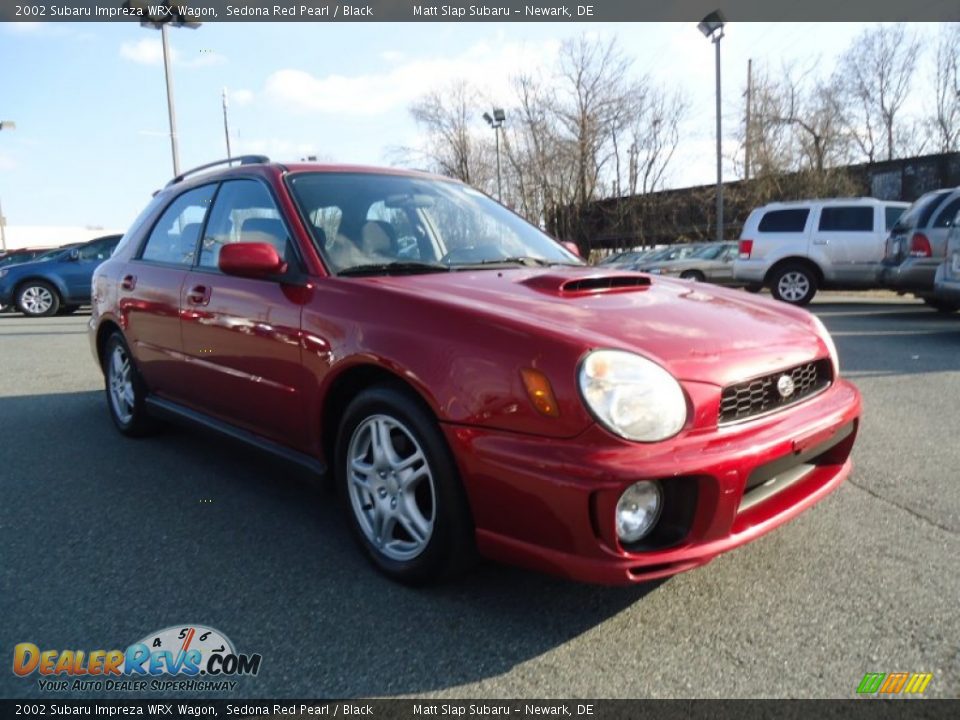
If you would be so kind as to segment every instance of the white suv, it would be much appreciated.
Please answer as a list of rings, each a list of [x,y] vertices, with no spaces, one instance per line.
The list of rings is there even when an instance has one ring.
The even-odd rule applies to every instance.
[[[733,266],[734,278],[756,288],[767,285],[775,298],[797,305],[808,304],[819,288],[844,289],[876,288],[888,233],[909,203],[878,200],[873,198],[844,198],[772,203],[752,211],[743,228],[739,245],[739,256]]]

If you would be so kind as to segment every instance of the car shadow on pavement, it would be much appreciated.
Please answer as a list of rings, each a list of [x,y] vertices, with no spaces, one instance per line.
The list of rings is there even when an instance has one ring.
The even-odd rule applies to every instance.
[[[0,483],[0,533],[6,548],[0,579],[15,592],[0,594],[0,648],[27,641],[46,647],[123,648],[155,630],[178,624],[204,624],[222,631],[241,652],[263,655],[261,673],[241,679],[232,697],[363,697],[436,692],[501,676],[524,662],[556,652],[561,663],[564,643],[609,621],[662,583],[626,588],[590,586],[484,562],[462,579],[439,587],[412,589],[385,580],[364,560],[349,534],[335,494],[304,471],[223,437],[189,428],[168,426],[154,437],[135,441],[118,435],[109,420],[102,392],[87,392],[0,398],[5,466]],[[29,697],[37,694],[36,680],[0,674],[0,696]]]

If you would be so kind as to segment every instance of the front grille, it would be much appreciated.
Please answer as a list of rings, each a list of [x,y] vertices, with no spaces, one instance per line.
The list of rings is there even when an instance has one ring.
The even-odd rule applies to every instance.
[[[819,392],[829,386],[832,380],[832,365],[828,358],[784,370],[723,388],[721,398],[719,420],[720,425],[737,422],[775,411],[798,402]],[[783,377],[788,377],[793,385],[793,392],[784,397],[778,388],[778,384]]]

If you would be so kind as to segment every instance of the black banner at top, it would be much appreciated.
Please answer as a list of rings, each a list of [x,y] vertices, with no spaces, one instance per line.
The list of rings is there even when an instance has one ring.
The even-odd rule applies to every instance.
[[[71,21],[100,22],[263,22],[590,22],[699,21],[712,11],[720,9],[729,21],[960,21],[960,3],[956,0],[931,0],[919,3],[902,0],[738,0],[578,0],[572,3],[561,0],[489,0],[485,2],[414,0],[352,0],[345,2],[328,0],[55,0],[0,0],[0,21],[44,22]]]

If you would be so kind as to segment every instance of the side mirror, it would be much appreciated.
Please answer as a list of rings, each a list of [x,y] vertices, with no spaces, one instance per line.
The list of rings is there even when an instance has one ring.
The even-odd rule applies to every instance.
[[[579,248],[576,243],[569,241],[564,241],[560,243],[563,247],[578,257],[582,257]]]
[[[80,252],[78,248],[74,248],[69,251],[68,259],[71,261],[78,261],[80,258]]]
[[[223,273],[242,277],[261,278],[284,273],[287,269],[287,263],[281,259],[275,247],[269,243],[251,242],[239,242],[224,245],[220,250],[218,261],[219,268]]]

